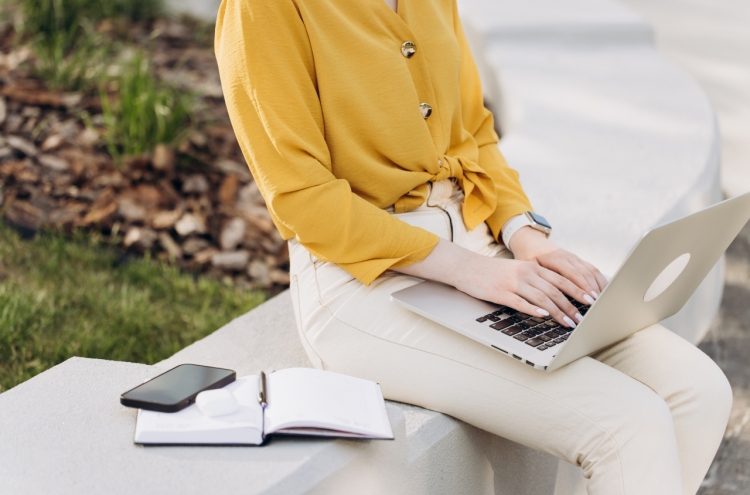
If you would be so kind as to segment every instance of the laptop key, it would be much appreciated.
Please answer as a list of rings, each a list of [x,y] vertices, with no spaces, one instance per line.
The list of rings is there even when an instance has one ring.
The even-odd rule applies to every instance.
[[[487,318],[485,317],[479,317],[481,318],[477,318],[476,321],[481,323],[487,321]]]
[[[521,330],[521,329],[515,326],[510,326],[501,332],[505,334],[511,336],[518,334]]]
[[[513,337],[516,339],[522,341],[524,341],[528,339],[528,337],[522,334],[520,334]]]
[[[564,339],[560,338],[558,338],[553,341],[556,343],[560,343],[564,342]]]
[[[539,335],[541,336],[537,337],[545,342],[549,342],[548,341],[552,340],[551,337],[550,337],[546,335]]]
[[[531,327],[531,325],[530,325],[525,322],[519,322],[515,325],[523,329],[527,329]]]
[[[491,323],[490,328],[497,330],[501,330],[508,327],[513,325],[514,324],[506,319],[492,324]]]
[[[536,348],[539,350],[545,350],[549,347],[546,344],[544,345],[542,345]]]
[[[543,343],[543,341],[539,339],[534,338],[534,339],[527,340],[525,343],[530,346],[535,347]]]
[[[530,319],[537,323],[542,323],[545,321],[541,318],[537,317],[535,317],[530,318]]]

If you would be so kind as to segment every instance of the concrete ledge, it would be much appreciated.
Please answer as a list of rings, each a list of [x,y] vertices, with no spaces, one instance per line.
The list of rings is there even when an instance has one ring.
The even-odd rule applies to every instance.
[[[387,402],[387,409],[396,437],[396,441],[360,441],[277,438],[264,447],[145,447],[133,445],[135,410],[118,405],[118,394],[182,361],[234,367],[244,373],[263,368],[262,361],[248,362],[244,351],[272,347],[286,349],[287,354],[279,356],[278,366],[304,365],[293,326],[268,328],[266,318],[280,316],[283,322],[289,313],[289,293],[284,293],[259,309],[240,318],[157,367],[75,357],[1,395],[0,399],[0,493],[46,494],[53,493],[163,494],[168,493],[319,494],[454,494],[458,493],[532,495],[553,492],[556,459],[526,449],[439,413],[404,404]]]

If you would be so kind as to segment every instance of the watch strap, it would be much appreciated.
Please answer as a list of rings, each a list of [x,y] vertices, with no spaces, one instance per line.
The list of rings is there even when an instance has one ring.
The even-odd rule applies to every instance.
[[[512,217],[506,221],[501,230],[502,232],[502,240],[508,250],[512,251],[510,244],[510,240],[514,233],[523,227],[532,225],[530,219],[524,214],[523,214]]]

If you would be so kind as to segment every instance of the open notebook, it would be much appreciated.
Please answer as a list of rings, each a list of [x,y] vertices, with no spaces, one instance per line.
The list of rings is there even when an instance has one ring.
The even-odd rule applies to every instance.
[[[176,413],[167,413],[139,410],[136,424],[135,444],[205,444],[260,445],[269,434],[304,435],[330,437],[394,439],[381,390],[377,383],[336,373],[304,368],[292,368],[268,374],[266,378],[267,407],[262,408],[258,400],[260,387],[259,376],[251,375],[239,378],[224,388],[233,393],[240,406],[238,411],[229,415],[214,417],[204,416],[194,404]]]

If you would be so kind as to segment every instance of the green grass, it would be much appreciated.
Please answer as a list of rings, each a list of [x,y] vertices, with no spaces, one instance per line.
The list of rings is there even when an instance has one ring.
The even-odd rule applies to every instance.
[[[115,98],[111,102],[103,84],[100,91],[105,127],[104,139],[111,156],[116,157],[137,155],[150,150],[158,143],[173,143],[182,137],[190,123],[192,106],[190,96],[160,81],[151,74],[150,60],[137,51],[134,56],[122,66],[122,72],[116,81],[117,88]]]
[[[52,90],[91,92],[101,80],[107,68],[107,58],[111,53],[111,49],[102,37],[92,31],[82,36],[75,30],[50,33],[42,40],[32,44],[36,58],[35,72]]]
[[[132,22],[149,22],[164,13],[163,1],[159,0],[18,0],[22,16],[17,28],[25,39],[30,39],[37,59],[36,70],[39,76],[47,81],[51,89],[69,91],[94,91],[106,68],[105,61],[111,50],[105,39],[96,32],[96,26],[104,19],[126,19]]]
[[[209,334],[235,317],[263,302],[264,294],[239,290],[212,279],[195,278],[164,263],[143,259],[122,262],[120,254],[95,237],[76,235],[72,240],[53,233],[41,234],[29,241],[21,240],[14,230],[0,223],[0,393],[73,356],[80,356],[151,364],[169,356],[185,346]]]

